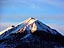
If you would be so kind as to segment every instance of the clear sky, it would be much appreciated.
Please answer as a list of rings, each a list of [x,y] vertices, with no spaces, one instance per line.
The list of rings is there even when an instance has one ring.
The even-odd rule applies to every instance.
[[[30,17],[33,17],[48,25],[52,27],[53,28],[54,28],[63,34],[64,34],[64,0],[0,0],[0,29],[1,27],[0,31],[4,29],[13,24],[17,24]]]

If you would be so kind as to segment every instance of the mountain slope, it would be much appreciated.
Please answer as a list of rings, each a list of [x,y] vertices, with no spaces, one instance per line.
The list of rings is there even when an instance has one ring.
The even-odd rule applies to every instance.
[[[32,18],[32,17],[24,21],[18,25],[17,25],[10,29],[6,31],[2,34],[0,36],[0,47],[3,48],[7,47],[11,47],[16,48],[14,47],[19,48],[19,47],[22,48],[20,47],[24,48],[28,47],[29,48],[33,48],[31,47],[35,48],[53,48],[57,47],[57,48],[64,47],[64,36],[63,36],[58,32],[56,30],[52,29],[48,26],[44,24],[38,20],[34,18]],[[31,46],[31,44],[32,44],[32,45]],[[3,46],[2,47],[2,45],[3,45]],[[47,46],[48,47],[46,47],[46,46]],[[60,47],[58,47],[58,46],[59,46]]]

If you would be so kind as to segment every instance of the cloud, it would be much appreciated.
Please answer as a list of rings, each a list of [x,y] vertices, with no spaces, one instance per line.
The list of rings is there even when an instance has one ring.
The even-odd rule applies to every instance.
[[[52,15],[48,15],[44,14],[46,15],[43,14],[39,16],[39,15],[36,16],[35,14],[34,17],[39,18],[43,18],[54,19],[59,19],[63,20],[64,18],[64,14],[60,14]],[[24,14],[20,15],[18,14],[14,15],[16,14],[10,15],[6,15],[8,14],[0,16],[2,18],[19,18],[23,17],[21,18],[33,16],[31,14],[25,15],[27,14],[23,15]]]
[[[2,5],[5,6],[17,7],[21,6],[19,7],[25,6],[23,7],[35,8],[39,8],[40,6],[44,6],[45,5],[46,7],[46,4],[50,6],[50,5],[53,6],[57,7],[58,8],[63,8],[64,10],[64,1],[62,0],[1,0]]]
[[[40,8],[33,2],[35,1],[30,0],[32,1],[28,0],[2,0],[1,3],[2,7],[11,7],[12,8],[21,7],[34,8]]]
[[[1,31],[7,28],[13,24],[9,23],[0,23],[0,31]]]
[[[64,14],[58,14],[54,15],[42,15],[38,16],[40,15],[34,16],[34,17],[41,20],[46,20],[51,21],[52,20],[57,21],[63,23],[64,23]]]
[[[51,20],[60,20],[60,21],[64,20],[64,14],[59,14],[55,15],[51,15],[45,16],[43,17]]]
[[[64,0],[36,0],[40,3],[44,3],[55,7],[64,9]]]
[[[42,21],[43,22],[50,23],[63,24],[64,24],[64,14],[52,15],[29,15],[31,14],[27,15],[26,14],[24,15],[5,15],[1,16],[0,22],[10,22],[14,23],[17,22],[18,23],[23,21],[24,20],[30,18],[28,17],[33,17],[37,19]],[[12,20],[11,21],[11,19],[12,19]]]

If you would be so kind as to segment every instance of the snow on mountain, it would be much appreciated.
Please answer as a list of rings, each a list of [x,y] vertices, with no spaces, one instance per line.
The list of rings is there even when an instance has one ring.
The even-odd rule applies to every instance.
[[[64,41],[63,40],[64,40],[64,37],[58,32],[55,29],[53,29],[36,19],[31,17],[21,23],[18,24],[18,25],[12,26],[1,32],[1,34],[0,34],[0,48],[10,47],[10,48],[15,48],[16,47],[16,48],[19,48],[20,47],[20,48],[25,48],[28,47],[28,48],[31,48],[34,47],[34,48],[42,48],[43,46],[44,48],[54,48],[57,47],[58,48],[64,47]],[[27,46],[25,47],[25,46]],[[46,47],[47,46],[47,47]],[[59,47],[58,47],[59,46]]]
[[[9,27],[5,30],[0,32],[0,36],[1,38],[5,38],[6,37],[10,34],[13,33],[22,32],[26,30],[28,30],[30,33],[30,29],[32,33],[38,30],[44,31],[52,34],[59,34],[56,30],[52,29],[48,26],[44,24],[38,20],[34,18],[30,17],[30,18],[17,25],[14,27],[13,26]],[[4,36],[5,37],[3,37],[3,36]]]
[[[30,18],[22,22],[21,24],[16,25],[16,26],[10,29],[9,29],[10,27],[8,29],[6,29],[7,30],[1,31],[1,35],[0,35],[0,38],[4,38],[7,37],[8,35],[12,33],[17,33],[21,29],[34,22],[34,21],[36,21],[36,20],[34,20],[35,19]],[[29,29],[27,29],[28,31]],[[29,27],[28,27],[29,28]],[[2,33],[3,32],[3,33]],[[4,37],[3,37],[4,36]]]
[[[13,25],[4,30],[0,32],[0,36],[1,35],[14,27]]]

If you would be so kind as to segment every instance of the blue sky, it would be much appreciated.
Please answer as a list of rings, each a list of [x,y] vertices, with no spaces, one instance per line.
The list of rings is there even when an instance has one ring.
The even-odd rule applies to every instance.
[[[63,35],[64,33],[64,0],[0,0],[0,27],[1,29],[0,30],[2,30],[6,28],[10,25],[19,23],[28,18],[31,17],[37,18],[37,19],[50,26],[53,28],[57,29],[60,33],[61,31]],[[4,26],[4,24],[5,24],[5,25]]]

